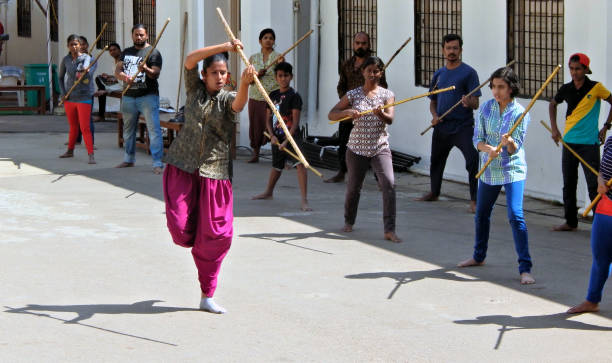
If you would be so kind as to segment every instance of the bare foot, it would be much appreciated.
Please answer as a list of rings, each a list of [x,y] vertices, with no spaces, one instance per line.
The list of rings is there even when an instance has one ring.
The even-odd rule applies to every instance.
[[[438,199],[437,195],[436,197],[432,192],[430,192],[420,197],[415,200],[420,201],[437,201]]]
[[[344,173],[339,172],[338,174],[328,179],[325,179],[324,182],[327,183],[339,183],[344,181],[345,175]]]
[[[259,158],[258,155],[254,155],[249,161],[246,162],[249,163],[257,163],[259,162]]]
[[[348,224],[345,224],[342,230],[344,232],[352,232],[353,230],[353,226]]]
[[[264,192],[264,193],[251,197],[251,200],[269,200],[273,199],[273,194],[271,193]]]
[[[457,267],[464,267],[481,266],[485,264],[484,261],[478,262],[473,258],[470,258],[470,259],[463,261],[457,264]]]
[[[476,212],[476,201],[470,201],[470,205],[469,209],[470,213],[475,214]]]
[[[384,239],[395,243],[399,243],[403,241],[393,232],[385,232],[384,235]]]
[[[528,285],[536,283],[534,278],[531,274],[527,272],[523,272],[520,276],[520,283],[523,285]]]
[[[312,211],[312,210],[311,206],[310,208],[307,201],[303,201],[301,204],[301,210],[304,211]]]
[[[134,163],[122,162],[122,163],[116,166],[116,168],[122,168],[133,167],[134,165]]]
[[[94,156],[95,155],[91,154],[90,153],[89,158],[88,164],[96,164],[96,162],[94,158]]]
[[[73,150],[68,150],[63,154],[58,157],[61,158],[70,158],[74,156],[74,154]]]
[[[577,227],[572,227],[570,226],[566,223],[560,225],[552,227],[552,231],[576,231],[577,229]]]
[[[158,166],[152,169],[152,172],[157,175],[159,175],[163,173],[163,168]]]
[[[584,302],[571,308],[566,312],[569,314],[573,314],[589,312],[598,312],[599,310],[598,303],[593,303],[587,300],[584,301]]]

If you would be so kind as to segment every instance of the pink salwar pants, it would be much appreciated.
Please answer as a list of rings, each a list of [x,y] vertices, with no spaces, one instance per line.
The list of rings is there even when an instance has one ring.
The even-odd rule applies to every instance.
[[[190,174],[168,163],[163,176],[163,187],[166,210],[167,226],[175,244],[188,248],[192,247],[192,253],[198,272],[198,276],[202,292],[208,297],[212,297],[215,291],[221,264],[230,247],[233,234],[233,203],[232,186],[230,180],[218,180],[201,177],[198,170]]]

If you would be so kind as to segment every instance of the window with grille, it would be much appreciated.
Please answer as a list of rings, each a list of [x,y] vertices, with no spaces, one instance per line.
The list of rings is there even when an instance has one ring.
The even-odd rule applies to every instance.
[[[339,60],[338,67],[340,68],[342,63],[353,56],[353,37],[358,32],[364,32],[368,34],[370,38],[370,47],[374,56],[377,48],[377,0],[338,0],[338,11],[339,19],[338,23],[339,49]]]
[[[147,41],[151,44],[155,42],[156,32],[155,25],[156,21],[156,13],[155,0],[133,0],[133,24],[144,24],[146,27],[149,40]]]
[[[461,35],[461,14],[462,0],[415,0],[415,82],[417,86],[429,87],[432,78],[435,71],[444,65],[444,59],[442,51],[442,36],[452,33]]]
[[[50,20],[50,35],[51,41],[53,41],[57,42],[58,40],[58,15],[59,17],[58,10],[58,0],[50,0],[51,13]]]
[[[31,37],[31,0],[17,0],[17,11],[18,15],[17,19],[18,35],[20,37]]]
[[[106,46],[114,42],[116,38],[115,27],[115,0],[96,0],[96,34],[100,33],[105,23],[107,23],[107,27],[96,45],[97,49],[102,49]]]
[[[519,97],[532,98],[557,64],[563,64],[564,18],[564,7],[563,0],[507,0],[508,27],[507,32],[507,61],[516,60],[514,67],[521,82],[521,88]],[[563,83],[563,72],[559,72],[542,94],[540,99],[550,99]]]

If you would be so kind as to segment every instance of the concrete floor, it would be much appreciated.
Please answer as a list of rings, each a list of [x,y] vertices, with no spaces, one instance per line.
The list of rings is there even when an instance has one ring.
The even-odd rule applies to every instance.
[[[381,198],[372,176],[367,176],[354,233],[341,233],[345,184],[325,184],[309,173],[309,199],[314,212],[299,212],[299,191],[294,170],[284,172],[272,201],[252,201],[249,197],[264,190],[271,163],[247,164],[245,154],[235,163],[235,240],[222,268],[216,300],[230,311],[222,316],[198,311],[199,291],[195,267],[189,251],[174,245],[166,229],[160,176],[151,173],[150,156],[139,150],[136,168],[113,169],[122,159],[112,123],[96,123],[97,165],[87,165],[85,147],[77,147],[75,159],[57,159],[65,147],[67,124],[62,117],[0,116],[0,361],[530,361],[610,361],[612,332],[612,289],[606,289],[600,313],[569,316],[563,311],[584,299],[590,270],[589,223],[582,223],[577,233],[551,233],[550,226],[560,223],[561,207],[531,199],[525,202],[536,285],[519,285],[516,257],[502,197],[494,213],[487,266],[457,270],[455,263],[471,255],[474,231],[473,216],[467,212],[467,186],[445,182],[441,202],[417,203],[413,199],[428,189],[428,178],[404,173],[396,175],[398,201],[397,232],[405,241],[397,245],[382,240]],[[322,170],[328,177],[334,172]]]

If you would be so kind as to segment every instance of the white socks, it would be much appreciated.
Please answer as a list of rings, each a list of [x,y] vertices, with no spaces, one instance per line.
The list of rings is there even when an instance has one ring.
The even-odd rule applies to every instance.
[[[227,310],[220,306],[215,303],[212,297],[206,297],[201,299],[200,304],[200,309],[203,310],[213,313],[219,314],[223,314],[227,312]]]

